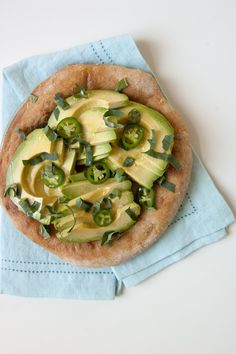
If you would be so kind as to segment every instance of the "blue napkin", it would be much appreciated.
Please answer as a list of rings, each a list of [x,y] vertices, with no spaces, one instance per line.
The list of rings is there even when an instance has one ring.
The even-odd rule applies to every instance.
[[[1,213],[1,220],[0,229],[1,237],[0,258],[1,262],[0,277],[0,292],[4,293],[23,296],[72,298],[87,299],[113,299],[120,290],[123,284],[128,287],[136,284],[201,247],[221,239],[226,235],[226,227],[233,222],[234,217],[230,209],[215,187],[209,176],[197,157],[194,154],[194,164],[191,184],[185,199],[176,217],[163,237],[147,251],[132,260],[112,268],[93,269],[76,267],[64,262],[44,249],[34,244],[20,233],[16,229],[5,213]],[[141,55],[132,38],[126,35],[91,43],[59,52],[27,58],[3,70],[3,118],[0,127],[6,129],[14,112],[37,84],[65,65],[73,63],[108,63],[129,66],[151,72],[151,70]]]

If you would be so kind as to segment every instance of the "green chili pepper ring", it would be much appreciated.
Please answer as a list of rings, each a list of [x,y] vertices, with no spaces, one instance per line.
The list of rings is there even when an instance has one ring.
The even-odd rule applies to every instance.
[[[125,148],[129,150],[134,148],[140,144],[143,138],[144,134],[144,128],[137,124],[129,124],[125,126],[121,140]]]
[[[58,125],[57,126],[57,132],[62,138],[67,139],[73,138],[79,135],[81,131],[81,126],[77,119],[76,119],[73,117],[67,117],[60,121]]]
[[[105,162],[101,162],[100,161],[96,162],[89,167],[85,173],[85,175],[89,182],[93,184],[100,184],[106,181],[110,176],[110,171],[108,167]]]

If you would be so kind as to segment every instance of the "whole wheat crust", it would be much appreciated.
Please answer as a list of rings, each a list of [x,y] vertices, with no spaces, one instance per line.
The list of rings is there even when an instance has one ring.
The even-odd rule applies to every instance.
[[[140,253],[149,247],[161,237],[173,219],[183,200],[189,183],[192,166],[192,155],[188,133],[185,123],[178,113],[174,110],[163,94],[154,77],[148,73],[135,69],[112,65],[80,64],[74,64],[65,67],[55,73],[33,90],[33,94],[39,97],[37,102],[33,103],[28,99],[24,102],[15,115],[6,133],[0,154],[0,187],[1,203],[18,229],[31,240],[66,261],[81,266],[96,267],[116,265],[129,259]],[[19,128],[28,133],[37,127],[45,125],[52,111],[55,107],[54,96],[58,91],[65,97],[72,95],[76,83],[88,89],[114,89],[117,81],[125,77],[128,79],[129,85],[124,91],[130,99],[146,105],[159,111],[167,118],[174,128],[175,132],[175,141],[173,153],[183,167],[178,171],[170,166],[167,172],[167,180],[175,184],[175,193],[170,192],[164,188],[158,187],[156,195],[156,211],[143,211],[135,226],[123,233],[123,235],[119,240],[115,241],[112,247],[101,246],[99,241],[87,243],[65,243],[59,241],[54,234],[49,240],[45,240],[39,233],[39,223],[18,210],[9,197],[2,197],[5,187],[6,171],[16,149],[21,142],[14,129]]]

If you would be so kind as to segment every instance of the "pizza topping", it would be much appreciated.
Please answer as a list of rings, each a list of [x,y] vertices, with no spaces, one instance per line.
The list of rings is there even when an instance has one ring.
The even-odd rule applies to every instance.
[[[141,209],[151,210],[155,208],[155,185],[161,185],[174,193],[175,188],[174,184],[165,180],[164,176],[169,164],[179,170],[180,164],[172,154],[172,150],[174,142],[174,130],[167,120],[158,112],[138,103],[129,101],[128,97],[120,92],[129,85],[125,77],[117,83],[116,90],[86,90],[78,84],[72,96],[64,99],[60,93],[55,94],[56,106],[45,127],[33,130],[20,145],[11,162],[7,177],[7,188],[5,194],[9,196],[25,214],[37,220],[42,224],[40,230],[42,235],[46,240],[50,237],[49,226],[54,227],[58,239],[68,242],[89,242],[99,240],[101,244],[109,246],[122,235],[122,232],[133,226],[138,219]],[[25,138],[19,128],[18,134]]]
[[[19,128],[16,128],[15,130],[16,134],[17,132],[19,136],[22,142],[23,141],[26,139],[26,136],[23,130]]]
[[[29,97],[30,102],[33,103],[37,102],[38,98],[38,96],[35,96],[37,95],[31,93]]]

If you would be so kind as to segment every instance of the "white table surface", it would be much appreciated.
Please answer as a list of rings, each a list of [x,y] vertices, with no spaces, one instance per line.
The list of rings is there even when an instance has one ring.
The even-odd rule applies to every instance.
[[[231,206],[236,210],[235,166],[236,146],[236,101],[235,97],[236,65],[235,35],[236,31],[236,4],[235,0],[196,1],[184,0],[172,1],[168,0],[122,1],[103,0],[93,1],[80,0],[54,1],[44,0],[34,1],[0,1],[0,69],[24,57],[77,45],[81,43],[128,32],[133,35],[145,57],[158,74],[164,89],[174,105],[185,117],[189,127],[193,144],[203,160],[215,182]],[[0,354],[7,354],[101,354],[142,353],[155,354],[236,354],[236,224],[229,229],[229,236],[224,240],[200,250],[174,265],[147,280],[137,287],[126,290],[122,296],[114,301],[94,302],[20,298],[4,295],[0,297]]]

